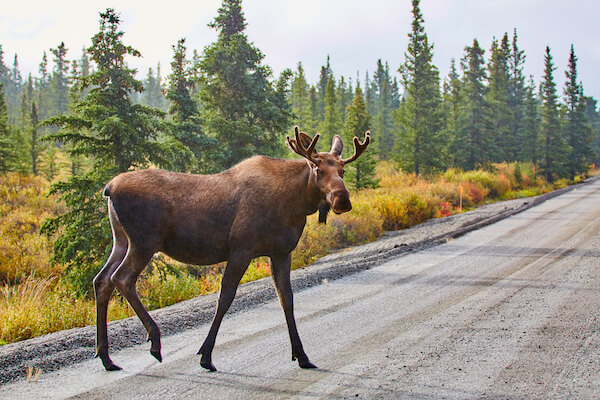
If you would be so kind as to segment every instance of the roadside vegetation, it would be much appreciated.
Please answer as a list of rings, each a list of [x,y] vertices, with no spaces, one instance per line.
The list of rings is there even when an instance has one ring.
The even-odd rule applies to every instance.
[[[537,195],[568,185],[567,179],[548,184],[542,177],[533,175],[531,163],[495,164],[493,172],[480,170],[466,172],[451,170],[434,177],[425,178],[397,171],[390,162],[380,162],[377,166],[376,178],[379,182],[379,188],[356,190],[352,193],[353,211],[342,215],[330,215],[326,225],[318,224],[316,214],[309,217],[305,231],[293,255],[293,268],[304,267],[334,250],[375,240],[387,230],[405,229],[429,219],[443,217],[466,211],[492,201]],[[41,177],[29,177],[11,173],[0,177],[0,283],[0,343],[5,344],[61,330],[95,324],[94,299],[81,295],[60,278],[64,266],[50,262],[53,245],[52,239],[38,233],[44,219],[64,212],[64,207],[55,196],[47,196],[49,183]],[[218,291],[224,264],[198,267],[181,264],[163,255],[158,255],[140,278],[138,289],[145,305],[150,309],[160,308],[201,295]],[[109,305],[109,320],[115,320],[135,315],[126,302],[117,292]],[[260,258],[252,262],[242,282],[256,280],[270,275],[268,259]]]

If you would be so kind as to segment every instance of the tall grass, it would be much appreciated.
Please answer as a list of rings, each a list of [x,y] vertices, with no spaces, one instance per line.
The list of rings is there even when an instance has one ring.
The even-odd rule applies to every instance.
[[[532,164],[497,164],[492,171],[470,171],[448,170],[442,175],[426,179],[396,171],[391,163],[379,163],[376,176],[380,183],[378,189],[365,189],[352,193],[353,210],[349,213],[329,216],[328,225],[318,224],[316,215],[309,216],[304,232],[292,256],[292,268],[305,267],[335,249],[356,245],[375,240],[388,230],[405,229],[429,219],[448,216],[495,200],[536,195],[567,185],[567,180],[550,185],[532,173]],[[0,344],[18,341],[58,330],[95,324],[94,299],[73,297],[69,288],[59,279],[63,267],[49,263],[52,246],[51,240],[38,234],[41,220],[65,210],[54,198],[45,197],[49,185],[42,179],[9,174],[0,177]],[[161,256],[143,273],[138,282],[138,290],[145,305],[150,309],[160,308],[201,295],[218,291],[225,264],[193,268]],[[271,272],[267,258],[253,259],[241,283],[269,276]],[[127,303],[118,294],[110,301],[108,318],[112,320],[135,315]]]

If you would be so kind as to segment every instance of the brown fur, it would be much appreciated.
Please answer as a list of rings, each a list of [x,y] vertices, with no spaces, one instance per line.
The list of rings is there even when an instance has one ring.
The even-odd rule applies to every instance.
[[[151,354],[161,361],[160,329],[144,308],[135,290],[137,278],[153,255],[159,251],[185,263],[206,265],[228,260],[222,281],[218,305],[208,336],[199,351],[202,367],[215,371],[211,356],[220,324],[235,295],[236,289],[251,259],[260,256],[270,256],[273,278],[287,322],[292,346],[292,359],[297,359],[302,368],[313,368],[302,347],[293,314],[293,297],[290,281],[291,253],[296,246],[306,222],[306,216],[316,212],[320,205],[327,204],[337,213],[351,210],[349,195],[342,181],[344,161],[340,160],[341,140],[337,136],[330,153],[311,153],[308,159],[286,160],[257,156],[248,159],[221,173],[213,175],[196,175],[170,172],[154,169],[128,172],[118,175],[105,188],[113,236],[113,250],[106,264],[94,279],[97,310],[96,351],[107,370],[120,369],[109,358],[106,316],[108,301],[115,287],[125,296],[146,328],[151,345]],[[296,132],[296,138],[290,146],[295,151],[304,156],[310,137]]]

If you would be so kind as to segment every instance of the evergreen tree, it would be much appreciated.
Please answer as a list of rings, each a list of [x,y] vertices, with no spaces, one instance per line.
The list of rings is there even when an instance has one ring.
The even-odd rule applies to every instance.
[[[584,99],[586,106],[585,111],[588,118],[592,127],[592,132],[594,139],[592,147],[596,156],[595,155],[594,163],[600,166],[600,161],[598,157],[600,154],[600,112],[597,111],[597,100],[591,97],[585,96]]]
[[[326,66],[321,66],[319,80],[317,87],[318,102],[319,112],[319,121],[323,121],[325,112],[325,103],[326,91],[329,78],[333,76],[333,72],[331,68],[329,54],[327,57]]]
[[[10,127],[8,119],[8,112],[3,89],[4,84],[0,81],[0,173],[5,173],[11,170],[14,156],[12,149],[13,147],[11,127]]]
[[[55,242],[53,260],[67,265],[66,277],[75,291],[82,294],[90,291],[92,278],[110,251],[110,231],[102,193],[103,186],[116,174],[153,163],[160,166],[168,166],[175,156],[174,152],[164,144],[158,134],[161,130],[163,113],[156,109],[133,104],[130,98],[131,92],[143,90],[142,83],[135,79],[135,70],[128,69],[125,56],[141,56],[138,51],[122,42],[123,32],[119,30],[120,16],[111,8],[100,14],[100,31],[92,37],[92,46],[87,50],[98,69],[81,81],[82,88],[89,88],[87,95],[73,107],[69,113],[51,118],[45,123],[60,126],[60,130],[48,138],[68,144],[70,155],[80,155],[91,158],[93,165],[90,171],[82,175],[71,176],[69,180],[52,185],[51,193],[60,193],[68,209],[65,214],[46,220],[42,229],[47,234],[60,234]]]
[[[577,57],[575,54],[573,45],[571,45],[568,68],[565,72],[566,80],[564,91],[564,96],[566,109],[564,131],[567,142],[571,150],[568,159],[568,170],[571,180],[577,175],[588,172],[588,166],[595,157],[592,145],[594,139],[592,127],[585,111],[586,105],[582,84],[577,82]]]
[[[484,83],[487,78],[485,69],[484,52],[479,45],[478,41],[474,38],[473,45],[465,48],[465,55],[461,61],[461,65],[463,72],[463,83],[461,91],[461,103],[459,115],[457,119],[456,137],[452,139],[451,152],[455,160],[455,165],[465,170],[472,170],[479,167],[485,167],[491,162],[494,151],[494,144],[491,136],[489,123],[491,112],[486,98],[487,88]]]
[[[36,99],[37,103],[38,115],[39,120],[46,120],[50,115],[50,100],[49,96],[50,76],[48,72],[48,63],[46,50],[43,53],[42,60],[39,65],[39,75],[35,82],[35,90],[37,94]],[[44,131],[44,127],[40,128]]]
[[[413,12],[412,30],[409,34],[409,41],[408,50],[405,56],[406,60],[400,69],[406,94],[406,99],[396,117],[397,122],[401,127],[398,150],[398,158],[402,168],[418,175],[422,173],[426,174],[444,168],[443,162],[444,156],[444,140],[442,134],[441,96],[438,69],[432,64],[433,46],[429,42],[423,26],[424,20],[419,7],[420,0],[412,0]]]
[[[345,122],[346,114],[346,107],[351,104],[353,98],[353,94],[344,76],[341,76],[338,82],[336,89],[336,98],[337,102],[336,107],[336,111],[342,124],[346,123]]]
[[[9,119],[12,120],[13,124],[16,124],[18,116],[20,113],[20,104],[19,100],[21,92],[23,88],[23,79],[19,67],[18,57],[16,53],[14,56],[13,66],[8,73],[8,77],[5,89],[6,99],[8,109]]]
[[[283,155],[282,136],[289,126],[291,118],[291,109],[288,103],[281,103],[281,95],[270,81],[271,69],[261,63],[265,56],[249,42],[244,32],[246,25],[241,6],[241,0],[224,0],[216,18],[209,26],[220,31],[217,41],[204,49],[204,56],[200,65],[203,75],[201,87],[199,93],[202,105],[201,113],[208,135],[216,138],[220,147],[224,152],[222,167],[227,168],[253,154]],[[280,81],[277,87],[284,91],[285,86]]]
[[[317,90],[315,86],[311,86],[308,93],[309,99],[309,104],[312,123],[311,129],[303,129],[307,132],[311,132],[312,135],[317,132],[318,128],[318,124],[321,120],[318,96]]]
[[[149,68],[148,71],[147,76],[143,83],[144,87],[144,90],[141,94],[140,99],[140,103],[151,107],[160,109],[162,111],[166,111],[168,108],[166,99],[163,93],[162,80],[160,73],[160,64],[158,64],[156,74],[155,76],[153,68]]]
[[[369,129],[370,121],[371,117],[368,113],[361,88],[357,85],[352,103],[346,109],[347,113],[344,130],[344,138],[346,143],[352,143],[353,137],[362,138]],[[373,151],[367,151],[356,160],[346,167],[347,180],[350,186],[357,189],[368,187],[377,187],[378,181],[374,178],[376,162]],[[353,147],[347,145],[347,150],[345,151],[348,155],[352,155]]]
[[[324,110],[324,115],[323,120],[319,126],[319,130],[322,135],[322,143],[331,144],[334,136],[335,135],[341,132],[342,122],[336,106],[337,104],[337,99],[335,89],[336,83],[332,75],[327,81],[327,86],[325,91]]]
[[[458,120],[460,111],[461,99],[461,89],[462,83],[456,68],[456,64],[455,59],[451,59],[450,71],[447,78],[444,83],[443,90],[443,96],[444,128],[445,136],[449,143],[449,152],[447,157],[449,165],[453,166],[457,165],[454,158],[453,143],[456,143],[458,139]]]
[[[539,146],[540,152],[540,170],[549,182],[553,182],[557,178],[566,176],[566,165],[569,148],[561,132],[556,85],[553,76],[553,72],[556,68],[553,63],[549,47],[546,48],[543,80],[540,87],[540,95],[542,103],[541,108],[541,142]]]
[[[5,63],[4,60],[4,52],[2,48],[2,45],[0,43],[0,83],[2,83],[3,87],[7,85],[9,77],[8,79],[9,73],[8,68]]]
[[[39,174],[38,165],[38,160],[40,156],[41,151],[43,150],[43,146],[41,146],[38,130],[39,121],[37,108],[35,100],[31,103],[30,120],[30,149],[29,153],[31,160],[31,169],[33,174],[37,176]]]
[[[171,64],[171,74],[169,78],[169,85],[166,97],[170,102],[169,113],[172,119],[175,138],[193,153],[193,160],[187,160],[181,156],[181,163],[178,167],[179,171],[206,172],[213,172],[216,168],[213,161],[208,155],[208,151],[215,152],[216,142],[211,138],[207,138],[202,131],[200,116],[197,105],[190,95],[190,89],[193,85],[189,78],[190,72],[188,68],[189,62],[186,58],[185,39],[180,39],[175,47],[173,46],[174,55]],[[191,161],[192,165],[188,166],[185,161]]]
[[[379,148],[379,155],[381,159],[390,159],[394,145],[394,134],[393,127],[394,123],[392,115],[392,83],[387,62],[384,66],[381,60],[378,60],[375,75],[373,76],[374,92],[376,101],[375,114],[375,119],[374,128],[372,134]]]
[[[539,114],[540,102],[536,94],[536,86],[532,75],[529,84],[526,88],[524,107],[524,112],[522,124],[522,143],[520,159],[524,161],[531,161],[535,165],[537,164],[539,151],[538,147],[540,128],[540,119]]]
[[[69,67],[70,61],[65,59],[68,51],[63,41],[61,44],[55,49],[50,49],[54,57],[54,69],[50,81],[50,90],[52,98],[52,102],[54,106],[53,115],[62,114],[66,112],[68,108],[69,96]]]
[[[297,66],[297,70],[292,80],[291,87],[291,98],[290,100],[293,114],[294,114],[293,124],[300,127],[301,130],[308,132],[314,133],[315,129],[313,117],[313,113],[311,109],[311,103],[309,95],[309,88],[302,63],[299,62]]]
[[[519,49],[517,42],[518,38],[516,29],[514,29],[513,37],[511,47],[511,52],[508,60],[509,64],[510,77],[509,82],[509,106],[512,113],[512,131],[510,137],[516,142],[510,147],[520,149],[516,153],[518,158],[523,155],[522,149],[524,140],[528,133],[524,128],[524,122],[526,106],[525,106],[527,94],[526,92],[525,77],[523,73],[523,67],[525,60],[525,56],[524,51]]]
[[[494,145],[493,149],[494,153],[490,155],[493,162],[509,161],[513,161],[517,159],[518,146],[518,138],[513,135],[513,114],[510,108],[510,83],[509,60],[511,52],[507,34],[505,33],[500,43],[494,38],[490,52],[490,58],[488,66],[489,75],[488,80],[487,101],[489,105],[491,113],[491,132]]]

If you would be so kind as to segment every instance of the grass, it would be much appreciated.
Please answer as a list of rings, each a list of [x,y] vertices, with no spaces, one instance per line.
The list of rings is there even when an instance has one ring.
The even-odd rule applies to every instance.
[[[375,240],[387,230],[403,229],[431,219],[453,215],[492,201],[538,195],[569,184],[565,179],[550,185],[533,174],[531,164],[496,164],[493,171],[467,171],[450,170],[441,175],[425,179],[396,171],[391,163],[379,163],[377,173],[380,185],[377,189],[366,189],[352,193],[353,211],[340,215],[330,214],[327,225],[318,224],[316,214],[309,216],[304,232],[292,257],[292,268],[303,268],[335,249],[356,245]],[[64,207],[53,198],[47,197],[48,183],[43,179],[10,174],[0,177],[0,345],[26,339],[60,330],[95,324],[94,299],[72,297],[72,291],[60,279],[63,266],[50,264],[52,241],[38,234],[42,219],[64,212]],[[138,281],[138,290],[145,305],[150,309],[160,308],[201,295],[218,291],[225,264],[201,267],[186,266],[160,254]],[[263,278],[271,274],[268,258],[253,259],[241,283]],[[109,303],[109,321],[135,315],[125,300],[117,294]]]

